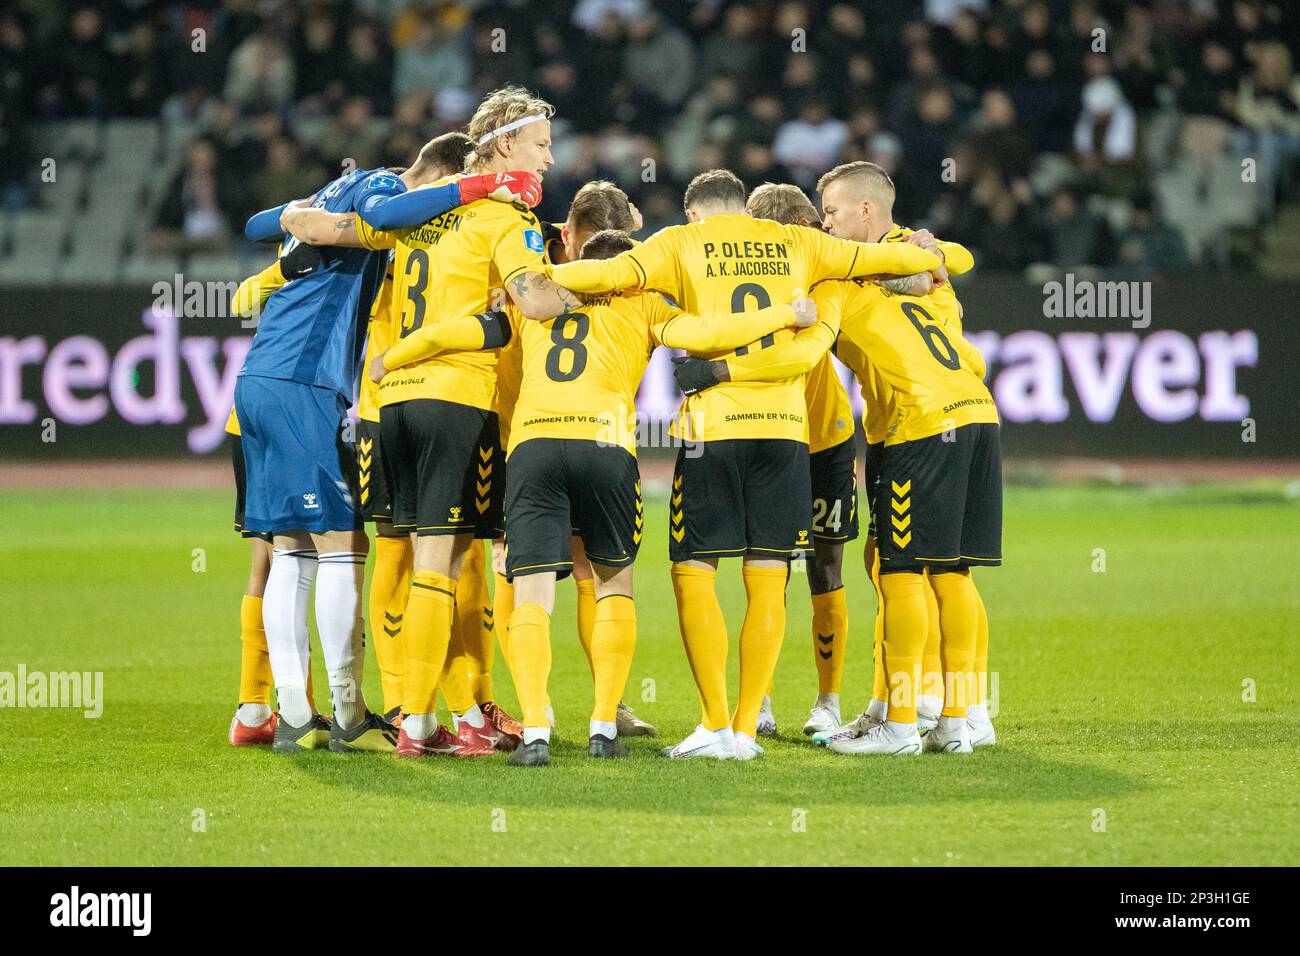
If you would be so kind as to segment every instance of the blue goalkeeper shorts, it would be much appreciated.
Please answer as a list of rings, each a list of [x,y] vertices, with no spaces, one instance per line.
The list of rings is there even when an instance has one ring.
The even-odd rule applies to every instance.
[[[286,380],[242,374],[236,384],[235,403],[242,435],[247,486],[244,516],[244,531],[280,533],[295,531],[322,532],[361,529],[358,480],[354,448],[343,439],[348,403],[334,390]]]

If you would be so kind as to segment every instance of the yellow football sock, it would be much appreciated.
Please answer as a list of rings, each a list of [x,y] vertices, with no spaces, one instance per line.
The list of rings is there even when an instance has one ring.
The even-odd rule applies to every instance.
[[[932,581],[938,604],[942,630],[941,650],[945,687],[944,704],[941,715],[951,717],[965,717],[968,705],[974,702],[971,686],[978,624],[978,596],[969,572],[951,572],[933,575]]]
[[[445,666],[454,622],[454,582],[447,576],[433,572],[419,571],[412,575],[411,588],[403,623],[402,633],[405,655],[403,706],[407,714],[431,714],[435,712],[438,683]]]
[[[445,663],[439,686],[448,707],[454,714],[463,714],[476,704],[473,694],[473,663],[468,653],[465,638],[467,631],[478,626],[476,607],[471,604],[467,609],[458,596],[455,604]]]
[[[481,704],[493,700],[492,670],[494,654],[493,635],[489,627],[491,607],[486,584],[484,546],[476,541],[472,546],[463,565],[457,588],[457,601],[461,616],[460,635],[469,666],[471,694],[475,702]]]
[[[928,629],[923,655],[921,693],[928,696],[942,697],[944,693],[942,660],[940,651],[941,637],[940,620],[937,601],[933,588],[930,573],[923,574],[923,584],[927,605]]]
[[[726,624],[716,593],[716,570],[674,563],[671,573],[683,641],[700,699],[703,726],[709,730],[719,730],[730,725],[730,714],[727,701],[726,669],[728,642]]]
[[[593,579],[576,579],[577,597],[576,601],[578,637],[594,677],[595,669],[593,655],[593,636],[597,610],[594,583]]]
[[[521,721],[524,727],[547,728],[549,723],[545,710],[548,702],[547,683],[551,666],[550,615],[539,604],[529,603],[514,608],[511,623],[510,653],[516,690],[523,712]]]
[[[635,648],[637,627],[635,604],[631,596],[609,595],[595,603],[591,641],[592,654],[591,659],[595,689],[595,700],[591,720],[615,722],[618,708],[628,678]]]
[[[884,668],[884,600],[880,585],[878,553],[873,558],[870,572],[872,582],[877,598],[877,605],[873,625],[873,683],[872,698],[882,703],[888,703],[889,691]]]
[[[375,562],[368,598],[368,611],[372,639],[380,676],[385,713],[401,706],[404,659],[401,631],[402,620],[409,591],[411,564],[413,551],[409,537],[377,536],[375,540]]]
[[[262,597],[246,594],[241,598],[240,617],[241,664],[238,703],[250,703],[270,706],[270,693],[274,682],[270,665],[268,647],[262,621]]]
[[[974,704],[983,704],[987,703],[989,623],[985,606],[971,576],[971,585],[975,592],[978,616],[973,667],[974,665]]]
[[[920,689],[921,666],[928,625],[923,576],[918,573],[899,572],[879,575],[884,602],[883,664],[889,689],[889,720],[913,724],[916,720],[916,698]]]
[[[763,697],[771,683],[783,640],[786,620],[785,597],[787,571],[785,567],[746,567],[742,568],[747,597],[747,606],[739,643],[740,674],[738,702],[732,723],[734,731],[755,736],[757,720]]]
[[[813,618],[813,641],[815,662],[818,675],[819,694],[840,693],[848,631],[848,613],[845,589],[841,587],[828,592],[811,595]]]
[[[510,660],[509,635],[512,614],[514,606],[514,593],[513,584],[507,580],[506,575],[502,573],[494,573],[494,587],[492,597],[493,627],[508,668],[512,666]]]

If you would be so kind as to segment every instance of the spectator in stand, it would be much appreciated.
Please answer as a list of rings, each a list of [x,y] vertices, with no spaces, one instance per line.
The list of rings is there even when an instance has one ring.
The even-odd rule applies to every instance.
[[[230,58],[224,93],[225,98],[241,106],[266,105],[279,109],[287,108],[294,94],[296,72],[292,57],[287,47],[264,24],[237,46]]]
[[[185,254],[199,251],[216,251],[226,248],[231,231],[229,211],[234,205],[229,188],[229,174],[219,167],[217,146],[208,138],[200,138],[190,144],[185,164],[176,174],[162,204],[151,240],[154,251]]]
[[[269,140],[266,164],[253,180],[252,193],[254,204],[260,208],[270,208],[286,201],[286,197],[300,198],[312,195],[323,184],[341,173],[341,168],[331,172],[318,165],[308,157],[303,156],[299,147],[292,139],[286,136],[279,136]]]
[[[1231,50],[1216,39],[1210,38],[1201,43],[1199,60],[1185,69],[1179,68],[1170,71],[1170,86],[1177,91],[1177,100],[1180,107],[1186,114],[1216,117],[1230,122],[1235,121],[1238,74],[1234,55]]]
[[[318,145],[318,150],[327,167],[339,171],[343,163],[350,159],[355,168],[370,168],[378,162],[381,150],[381,141],[374,126],[370,100],[364,96],[352,96],[346,100],[337,116],[323,134]]]
[[[1165,276],[1184,271],[1190,267],[1186,245],[1181,232],[1158,217],[1152,194],[1145,192],[1134,198],[1132,217],[1128,228],[1119,238],[1119,264],[1141,275]]]
[[[796,183],[807,188],[812,187],[822,173],[836,165],[849,136],[848,125],[841,120],[831,117],[826,102],[817,96],[808,100],[799,111],[798,118],[785,123],[778,131],[771,150],[774,161],[785,165],[790,171]]]
[[[334,11],[325,6],[316,6],[309,9],[302,24],[300,45],[296,51],[296,96],[299,114],[312,116],[327,115],[344,93],[340,80],[340,48],[338,24]]]
[[[372,21],[364,20],[352,25],[348,31],[346,49],[340,74],[340,85],[344,90],[371,96],[373,110],[387,114],[391,109],[392,99],[389,94],[392,74],[392,51],[383,40],[377,27]]]
[[[391,91],[396,98],[413,91],[434,91],[445,88],[468,89],[471,84],[471,33],[463,11],[453,7],[444,7],[436,14],[423,8],[404,13],[394,30],[396,51]]]
[[[1048,259],[1062,269],[1090,266],[1104,266],[1111,262],[1113,254],[1113,238],[1105,220],[1087,209],[1071,189],[1060,189],[1053,197],[1047,224]]]
[[[1262,179],[1266,179],[1272,186],[1286,187],[1294,181],[1296,160],[1300,155],[1300,79],[1293,71],[1291,54],[1283,43],[1263,43],[1257,47],[1254,70],[1241,80],[1237,98],[1238,118],[1252,132],[1260,152]]]
[[[1024,60],[1023,75],[1014,82],[1011,91],[1017,114],[1025,127],[1036,131],[1038,148],[1045,151],[1062,152],[1069,148],[1077,94],[1070,94],[1068,85],[1059,74],[1055,57],[1048,50],[1038,49],[1027,53]]]
[[[931,208],[945,184],[942,178],[946,161],[953,155],[949,145],[954,141],[956,130],[955,107],[951,93],[946,86],[936,85],[921,93],[915,117],[896,131],[903,150],[903,160],[907,173],[906,204],[914,220],[922,220],[929,216]]]
[[[1118,82],[1113,77],[1100,76],[1087,81],[1082,96],[1083,107],[1076,122],[1073,139],[1078,162],[1083,173],[1092,180],[1097,189],[1113,196],[1130,196],[1138,189],[1137,119]]]
[[[624,58],[623,76],[634,86],[660,102],[665,109],[675,109],[694,86],[695,53],[693,45],[685,34],[669,25],[659,14],[648,11],[627,21],[628,42]]]
[[[727,7],[721,31],[708,34],[702,45],[700,63],[702,81],[718,75],[750,79],[760,72],[764,51],[760,20],[752,7],[739,3]]]
[[[118,115],[136,118],[157,118],[167,97],[167,77],[158,47],[157,34],[153,21],[141,20],[131,26],[127,36],[127,47],[118,59],[115,69],[118,84],[117,109]]]
[[[1029,133],[1018,124],[1014,103],[1006,91],[1000,88],[992,88],[985,91],[981,100],[981,109],[973,119],[969,140],[974,161],[979,168],[988,167],[994,169],[1007,181],[1027,178],[1031,170],[1035,153]]]

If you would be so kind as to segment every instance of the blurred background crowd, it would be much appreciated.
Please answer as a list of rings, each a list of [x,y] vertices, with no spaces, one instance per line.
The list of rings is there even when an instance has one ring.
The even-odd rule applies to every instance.
[[[1149,276],[1217,267],[1295,276],[1300,263],[1300,73],[1300,3],[1281,0],[886,0],[827,3],[756,0],[603,0],[504,2],[437,0],[106,0],[93,5],[55,0],[7,0],[0,15],[0,189],[8,225],[0,237],[0,280],[21,278],[34,260],[18,258],[32,231],[87,263],[69,275],[148,273],[161,257],[240,257],[242,220],[253,211],[313,192],[344,165],[406,164],[431,135],[463,125],[483,92],[509,82],[527,85],[555,104],[555,168],[546,178],[543,216],[560,221],[575,189],[592,178],[611,178],[633,195],[651,229],[682,221],[681,190],[699,169],[730,166],[752,187],[766,180],[796,182],[811,193],[819,174],[839,162],[867,158],[887,168],[899,184],[898,220],[971,245],[983,269],[1028,273],[1054,268]],[[121,228],[88,219],[116,216],[135,224]],[[54,183],[43,172],[48,157],[61,163]]]

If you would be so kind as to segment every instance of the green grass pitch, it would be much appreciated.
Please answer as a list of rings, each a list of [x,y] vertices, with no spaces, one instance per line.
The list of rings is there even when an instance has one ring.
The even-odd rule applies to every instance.
[[[404,761],[385,756],[314,753],[287,758],[225,744],[238,681],[238,603],[247,569],[246,547],[229,530],[229,494],[204,491],[0,491],[6,526],[0,540],[0,671],[103,671],[105,711],[98,720],[70,710],[0,710],[0,865],[415,864],[599,864],[1136,865],[1295,864],[1299,853],[1296,624],[1300,601],[1300,504],[1277,483],[1156,491],[1133,488],[1011,488],[1007,494],[1005,569],[976,572],[991,617],[991,669],[998,673],[998,747],[965,757],[848,758],[812,749],[798,732],[815,691],[806,578],[794,576],[775,699],[781,734],[764,759],[748,763],[668,762],[656,750],[688,733],[698,717],[695,693],[679,638],[666,561],[665,501],[647,501],[648,532],[638,569],[640,640],[626,699],[660,728],[660,738],[632,740],[625,761],[588,762],[583,748],[592,685],[573,630],[573,585],[562,581],[553,631],[555,664],[551,684],[561,735],[549,770],[508,769],[503,759]],[[846,559],[852,627],[844,689],[846,715],[865,704],[874,600],[860,565],[860,540]],[[739,568],[733,560],[719,574],[734,647],[743,607]],[[517,713],[514,691],[498,654],[495,679],[503,705]],[[366,692],[379,698],[372,655]],[[1094,571],[1095,549],[1104,549],[1105,571]],[[195,549],[204,549],[205,570],[195,571]]]

